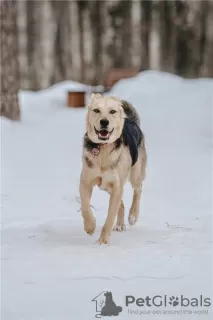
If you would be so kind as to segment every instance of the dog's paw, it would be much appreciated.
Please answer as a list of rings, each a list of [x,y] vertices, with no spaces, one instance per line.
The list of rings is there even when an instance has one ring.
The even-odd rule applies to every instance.
[[[136,223],[138,220],[138,215],[134,215],[136,214],[130,212],[129,215],[128,220],[130,225],[133,226],[135,223],[136,225]]]
[[[126,227],[123,223],[123,225],[117,225],[117,224],[113,227],[113,231],[118,231],[119,232],[126,231]]]
[[[96,220],[93,218],[85,220],[84,221],[84,229],[87,234],[92,235],[94,233],[96,226]]]
[[[102,228],[101,234],[99,238],[98,242],[101,246],[102,244],[104,245],[108,244],[109,240],[109,234],[103,229]]]

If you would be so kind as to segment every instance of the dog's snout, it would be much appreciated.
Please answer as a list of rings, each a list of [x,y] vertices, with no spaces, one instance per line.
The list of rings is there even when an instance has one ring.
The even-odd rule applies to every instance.
[[[104,128],[105,128],[109,125],[109,121],[106,119],[101,119],[100,121],[100,125]]]

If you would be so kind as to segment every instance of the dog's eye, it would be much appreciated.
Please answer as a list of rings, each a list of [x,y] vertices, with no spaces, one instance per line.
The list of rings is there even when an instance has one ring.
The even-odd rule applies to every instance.
[[[111,114],[115,114],[117,112],[115,110],[111,110],[110,113]]]
[[[97,109],[92,110],[96,113],[100,113],[100,111],[101,110]]]

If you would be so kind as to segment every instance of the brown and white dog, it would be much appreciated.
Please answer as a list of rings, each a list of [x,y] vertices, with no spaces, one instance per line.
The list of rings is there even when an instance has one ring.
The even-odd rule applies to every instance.
[[[81,207],[85,231],[92,236],[96,226],[96,220],[91,210],[90,203],[93,188],[96,184],[102,189],[107,191],[110,195],[108,214],[99,239],[100,244],[107,244],[117,215],[117,221],[114,230],[121,231],[125,230],[124,217],[124,205],[122,199],[124,185],[128,177],[134,190],[133,198],[128,220],[130,225],[134,224],[138,221],[140,200],[142,189],[142,183],[145,177],[145,172],[147,159],[145,145],[144,136],[140,128],[140,122],[139,117],[135,109],[127,102],[114,97],[106,97],[99,94],[92,94],[88,107],[88,111],[86,121],[86,133],[84,137],[83,158],[83,166],[80,181],[80,187]]]

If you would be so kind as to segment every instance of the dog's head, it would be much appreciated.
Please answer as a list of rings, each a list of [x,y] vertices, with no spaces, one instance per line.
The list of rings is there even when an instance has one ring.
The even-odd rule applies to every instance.
[[[95,143],[111,143],[117,140],[121,135],[123,129],[124,123],[124,111],[122,107],[122,102],[118,98],[112,97],[105,97],[100,94],[92,94],[90,101],[88,105],[87,124],[87,132],[89,139]]]
[[[106,298],[106,300],[112,300],[112,292],[105,292],[104,294]]]

